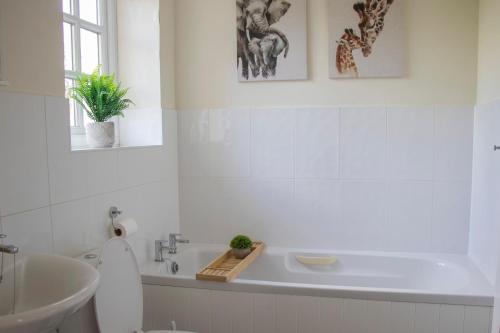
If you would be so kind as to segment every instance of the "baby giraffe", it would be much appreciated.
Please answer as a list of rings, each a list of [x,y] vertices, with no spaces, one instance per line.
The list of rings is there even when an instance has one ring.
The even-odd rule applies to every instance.
[[[336,64],[337,69],[340,74],[350,75],[352,77],[359,77],[358,71],[353,55],[353,50],[362,48],[364,44],[359,36],[354,33],[353,29],[346,29],[344,33],[339,41],[337,41]]]

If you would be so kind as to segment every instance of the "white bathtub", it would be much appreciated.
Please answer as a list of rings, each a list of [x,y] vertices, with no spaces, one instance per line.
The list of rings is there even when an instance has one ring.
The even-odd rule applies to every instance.
[[[453,255],[333,251],[317,251],[268,247],[260,257],[232,283],[223,283],[200,281],[195,280],[195,273],[225,250],[226,246],[195,244],[180,247],[180,253],[171,257],[179,264],[180,270],[176,275],[169,273],[165,263],[146,262],[141,265],[144,285],[151,285],[255,293],[287,294],[294,295],[398,302],[448,304],[489,307],[493,305],[493,291],[491,286],[471,261],[465,256]],[[295,258],[297,254],[325,255],[332,254],[339,258],[335,264],[325,267],[309,266],[299,263]]]

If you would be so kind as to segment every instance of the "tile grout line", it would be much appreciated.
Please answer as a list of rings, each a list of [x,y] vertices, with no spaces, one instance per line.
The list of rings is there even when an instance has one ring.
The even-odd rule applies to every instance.
[[[55,233],[53,217],[52,206],[52,196],[50,171],[49,152],[48,133],[49,133],[48,129],[47,106],[47,96],[43,96],[42,105],[44,113],[44,117],[45,141],[45,146],[47,173],[48,197],[48,206],[49,216],[51,227],[51,239],[52,244],[51,246],[53,254],[56,248],[55,243]]]

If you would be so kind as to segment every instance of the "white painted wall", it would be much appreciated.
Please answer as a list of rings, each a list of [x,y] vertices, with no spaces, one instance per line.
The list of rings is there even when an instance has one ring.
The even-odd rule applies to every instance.
[[[182,0],[176,2],[176,57],[177,109],[204,109],[209,108],[291,106],[329,105],[415,105],[424,106],[440,104],[474,105],[476,100],[478,17],[478,0],[429,0],[407,1],[407,8],[408,77],[401,79],[345,80],[337,81],[328,79],[328,33],[327,0],[309,0],[308,17],[308,48],[310,80],[301,82],[257,83],[238,83],[236,76],[236,45],[234,0]]]
[[[132,0],[121,0],[117,2],[117,12],[118,64],[118,73],[124,87],[131,87],[128,95],[134,102],[136,108],[145,108],[160,107],[161,105],[160,51],[160,31],[159,0],[144,0],[140,1]]]

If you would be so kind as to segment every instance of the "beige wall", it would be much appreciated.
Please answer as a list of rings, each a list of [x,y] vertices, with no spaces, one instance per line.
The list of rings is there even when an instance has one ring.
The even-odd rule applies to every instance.
[[[118,0],[117,5],[118,71],[120,79],[124,87],[130,87],[128,97],[134,101],[135,107],[140,108],[161,107],[160,60],[160,37],[159,14],[159,0]]]
[[[235,8],[233,0],[183,0],[176,3],[176,26],[177,86],[176,100],[178,109],[241,106],[319,105],[358,104],[472,104],[476,101],[478,14],[478,0],[410,0],[406,7],[408,27],[409,64],[408,77],[401,79],[382,79],[333,81],[328,78],[328,33],[327,0],[309,0],[309,81],[293,82],[237,83],[236,76]]]
[[[480,4],[479,39],[478,75],[477,94],[477,98],[478,104],[486,103],[500,98],[500,21],[499,17],[500,9],[500,0],[481,0]]]
[[[62,39],[62,16],[60,8],[60,0],[45,0],[41,1],[27,0],[0,0],[0,48],[2,71],[2,79],[10,82],[10,87],[0,87],[0,90],[24,92],[47,95],[64,96],[63,44]]]
[[[161,0],[159,5],[160,17],[160,34],[161,38],[160,42],[161,68],[161,75],[162,79],[161,86],[161,91],[162,107],[170,109],[175,108],[175,37],[175,0]]]

